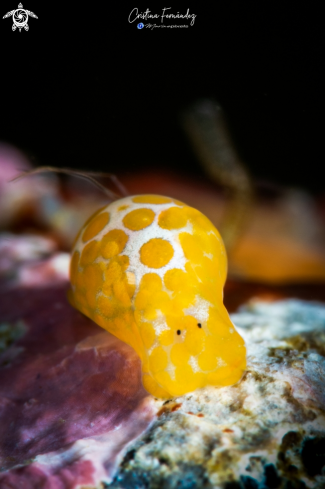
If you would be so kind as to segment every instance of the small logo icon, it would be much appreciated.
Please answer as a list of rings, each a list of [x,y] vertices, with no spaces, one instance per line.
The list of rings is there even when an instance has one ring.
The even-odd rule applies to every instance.
[[[3,19],[7,18],[11,16],[12,16],[13,21],[12,30],[14,31],[18,28],[20,32],[23,27],[27,32],[29,29],[28,22],[28,18],[29,16],[37,19],[38,17],[32,12],[28,10],[23,9],[23,5],[19,2],[18,8],[9,12],[6,13],[3,17]]]
[[[139,23],[137,26],[138,29],[142,29],[144,26],[144,24],[143,23]]]

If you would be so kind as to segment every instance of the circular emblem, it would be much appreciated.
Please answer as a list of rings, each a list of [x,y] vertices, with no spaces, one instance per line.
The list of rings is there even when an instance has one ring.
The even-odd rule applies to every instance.
[[[38,18],[33,12],[28,10],[24,9],[22,4],[20,3],[19,2],[18,8],[14,10],[7,12],[3,17],[4,19],[12,16],[13,23],[12,26],[12,30],[14,31],[18,28],[20,33],[22,28],[24,28],[27,32],[29,29],[28,23],[29,17]]]
[[[13,15],[13,21],[16,27],[20,28],[18,29],[24,28],[28,21],[28,15],[25,9],[16,9]]]
[[[144,24],[143,23],[139,23],[137,26],[138,29],[142,29],[144,26]]]

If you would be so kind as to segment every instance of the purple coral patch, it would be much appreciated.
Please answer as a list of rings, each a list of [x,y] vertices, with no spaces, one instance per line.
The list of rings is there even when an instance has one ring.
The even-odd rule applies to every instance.
[[[72,488],[80,484],[95,484],[102,480],[109,481],[115,466],[115,459],[128,442],[141,434],[153,418],[154,412],[150,400],[141,383],[140,361],[132,349],[103,330],[70,306],[66,298],[68,281],[62,277],[51,286],[47,281],[37,287],[18,284],[0,289],[0,313],[2,320],[11,323],[22,321],[26,329],[25,334],[0,355],[0,467],[6,471],[0,478],[0,487]],[[49,264],[47,260],[43,265],[47,275]],[[38,456],[37,460],[24,468],[20,466],[29,463]],[[81,445],[86,437],[88,443]]]

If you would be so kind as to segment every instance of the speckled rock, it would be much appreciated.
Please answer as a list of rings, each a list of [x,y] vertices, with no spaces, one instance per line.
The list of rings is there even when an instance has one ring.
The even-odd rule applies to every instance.
[[[325,309],[323,305],[293,300],[272,303],[255,302],[248,305],[231,317],[245,339],[248,349],[248,368],[242,380],[236,386],[220,388],[208,388],[162,403],[157,402],[158,418],[148,432],[128,450],[113,481],[108,487],[116,489],[141,488],[180,488],[265,489],[270,488],[292,489],[315,488],[320,489],[325,487],[325,341]]]

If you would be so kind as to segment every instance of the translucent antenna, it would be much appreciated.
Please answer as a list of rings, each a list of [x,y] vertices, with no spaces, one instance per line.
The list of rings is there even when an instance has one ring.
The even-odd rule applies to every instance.
[[[221,233],[228,251],[233,247],[246,222],[253,199],[253,186],[248,171],[236,152],[227,127],[223,110],[217,102],[208,99],[199,101],[187,110],[182,117],[183,126],[189,137],[202,165],[211,178],[223,186],[228,192],[230,197],[223,223],[221,225]]]
[[[75,170],[67,168],[59,168],[48,166],[38,167],[38,168],[27,171],[23,171],[20,175],[10,180],[10,182],[14,182],[26,177],[32,175],[45,172],[50,172],[61,173],[78,177],[89,181],[95,186],[103,192],[104,192],[106,196],[112,200],[118,199],[122,196],[126,196],[129,195],[126,189],[114,174],[105,173],[97,172],[87,172],[79,170]],[[107,177],[111,179],[114,184],[118,189],[121,195],[118,194],[108,189],[97,181],[94,177]]]

